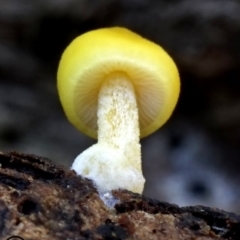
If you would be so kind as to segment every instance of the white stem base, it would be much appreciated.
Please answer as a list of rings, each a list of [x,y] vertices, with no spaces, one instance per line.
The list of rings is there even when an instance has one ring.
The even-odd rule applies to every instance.
[[[141,160],[141,148],[139,142],[139,125],[137,104],[133,86],[126,76],[120,74],[109,77],[102,86],[99,94],[98,111],[98,143],[87,149],[75,159],[72,167],[78,174],[86,177],[94,181],[97,187],[100,192],[110,191],[114,189],[125,189],[142,194],[145,180],[142,173]]]

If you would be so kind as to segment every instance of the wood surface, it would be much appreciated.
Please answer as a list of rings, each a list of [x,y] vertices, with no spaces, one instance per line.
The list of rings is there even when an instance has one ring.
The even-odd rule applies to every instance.
[[[105,205],[99,196],[91,181],[77,176],[75,172],[53,163],[46,158],[12,152],[4,154],[0,152],[0,239],[5,240],[12,236],[19,236],[26,240],[66,240],[101,239],[112,240],[137,239],[184,240],[210,240],[217,239],[240,240],[240,216],[220,210],[202,206],[186,207],[181,208],[176,205],[162,202],[123,190],[113,191],[112,195],[118,203],[112,208]]]

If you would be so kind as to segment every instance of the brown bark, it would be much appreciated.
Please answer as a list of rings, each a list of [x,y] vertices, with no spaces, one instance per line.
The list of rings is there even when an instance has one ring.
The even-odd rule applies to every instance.
[[[94,239],[150,239],[173,240],[206,240],[219,239],[240,240],[240,216],[230,213],[202,206],[180,208],[174,204],[165,203],[123,190],[113,191],[113,196],[119,201],[114,208],[107,207],[100,198],[91,181],[76,176],[75,172],[56,165],[44,158],[31,155],[12,153],[5,154],[0,153],[0,239],[4,240],[13,235],[21,236],[25,240],[44,240],[51,239],[56,240],[67,239],[71,240]]]

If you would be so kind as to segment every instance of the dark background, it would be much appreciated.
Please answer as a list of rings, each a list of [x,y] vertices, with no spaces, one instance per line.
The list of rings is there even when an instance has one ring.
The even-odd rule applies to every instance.
[[[60,105],[56,89],[56,73],[61,53],[71,40],[78,35],[89,30],[109,26],[125,26],[162,45],[174,59],[180,71],[182,86],[180,100],[173,115],[166,125],[153,135],[142,140],[143,163],[144,173],[147,179],[145,195],[182,205],[202,204],[240,213],[240,96],[239,68],[240,58],[240,1],[228,0],[114,0],[0,0],[0,150],[5,151],[15,150],[40,155],[69,166],[78,154],[94,142],[90,139],[84,136],[68,123]]]

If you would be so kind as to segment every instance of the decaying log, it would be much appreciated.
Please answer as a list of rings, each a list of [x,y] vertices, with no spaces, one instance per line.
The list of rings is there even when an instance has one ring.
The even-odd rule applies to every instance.
[[[13,152],[8,154],[0,153],[0,239],[4,240],[12,236],[19,236],[26,240],[56,240],[109,239],[143,239],[180,240],[207,240],[218,239],[240,240],[240,216],[230,213],[202,206],[188,207],[181,208],[175,205],[151,199],[126,191],[113,191],[113,195],[119,202],[113,207],[107,207],[100,198],[91,181],[76,176],[75,172],[56,165],[44,158],[31,155],[26,155]]]

